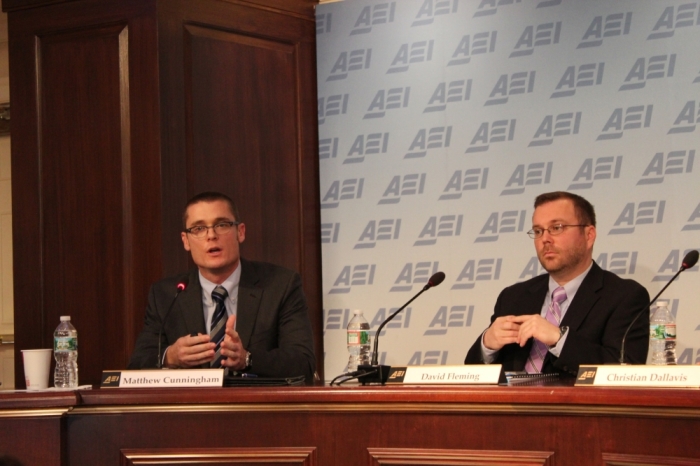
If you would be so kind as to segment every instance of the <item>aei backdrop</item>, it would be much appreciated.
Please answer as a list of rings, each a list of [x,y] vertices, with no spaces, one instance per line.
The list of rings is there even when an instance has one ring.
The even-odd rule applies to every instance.
[[[593,257],[602,268],[641,282],[653,297],[678,269],[687,250],[700,248],[700,177],[695,157],[700,145],[700,1],[640,0],[395,0],[346,0],[317,7],[318,81],[323,269],[325,373],[329,380],[343,371],[347,362],[345,329],[354,309],[362,309],[373,330],[392,312],[418,292],[434,272],[443,270],[448,278],[438,287],[427,291],[386,326],[380,339],[380,362],[391,365],[461,364],[470,345],[488,324],[497,295],[505,286],[543,273],[527,233],[530,228],[535,195],[564,189],[587,197],[596,207],[599,229]],[[700,276],[697,266],[683,273],[664,295],[677,317],[680,364],[700,362]]]

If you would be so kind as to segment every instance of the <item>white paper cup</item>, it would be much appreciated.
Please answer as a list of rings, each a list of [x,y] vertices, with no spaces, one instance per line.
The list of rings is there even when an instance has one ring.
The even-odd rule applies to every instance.
[[[40,390],[48,388],[48,383],[51,363],[52,349],[34,349],[30,350],[21,350],[23,358],[25,379],[27,390]]]

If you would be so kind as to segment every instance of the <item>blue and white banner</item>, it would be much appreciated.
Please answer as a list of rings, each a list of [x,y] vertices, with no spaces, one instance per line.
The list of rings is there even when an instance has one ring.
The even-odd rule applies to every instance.
[[[394,0],[348,0],[317,7],[318,99],[323,266],[325,374],[329,379],[343,371],[347,362],[345,329],[354,309],[362,309],[373,330],[392,312],[418,292],[435,271],[445,271],[446,280],[417,299],[381,331],[379,361],[390,365],[461,364],[470,345],[486,327],[501,288],[543,273],[527,231],[531,228],[534,197],[543,192],[567,189],[592,201],[598,216],[598,234],[593,257],[602,268],[642,283],[653,297],[678,269],[687,250],[700,248],[700,169],[694,165],[700,140],[700,1],[644,0]],[[700,362],[700,276],[697,265],[683,273],[665,293],[678,322],[679,364]]]

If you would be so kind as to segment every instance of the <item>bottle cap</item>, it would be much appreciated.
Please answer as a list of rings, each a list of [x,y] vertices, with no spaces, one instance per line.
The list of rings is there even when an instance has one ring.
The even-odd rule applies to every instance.
[[[668,301],[664,301],[660,300],[661,301],[657,301],[656,304],[659,307],[666,307],[670,304],[669,303]]]
[[[60,319],[61,322],[68,321],[72,320],[70,316],[61,316]]]
[[[360,309],[356,309],[352,311],[354,315],[359,315],[363,314],[363,311]]]

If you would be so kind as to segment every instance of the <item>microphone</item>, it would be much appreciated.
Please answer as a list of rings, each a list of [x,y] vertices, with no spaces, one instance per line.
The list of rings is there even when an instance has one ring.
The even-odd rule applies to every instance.
[[[420,291],[401,307],[381,323],[375,334],[372,359],[370,365],[362,365],[358,366],[358,370],[364,373],[358,377],[364,386],[367,383],[378,383],[385,384],[389,374],[390,366],[378,365],[378,342],[380,333],[384,326],[389,322],[400,312],[425,291],[442,283],[445,278],[444,272],[435,272],[430,278],[424,287]]]
[[[165,323],[180,293],[186,289],[189,281],[189,277],[187,277],[179,282],[178,282],[176,286],[177,290],[174,297],[169,306],[163,318],[159,332],[158,339],[158,347],[157,366],[158,370],[162,368],[162,335],[164,328]]]
[[[694,267],[698,261],[700,254],[697,250],[691,250],[686,254],[678,271],[659,292],[642,311],[638,313],[628,327],[622,339],[620,355],[620,364],[625,364],[624,359],[624,354],[625,340],[628,333],[638,318],[646,309],[647,313],[650,307],[676,278],[679,274],[685,270]]]

